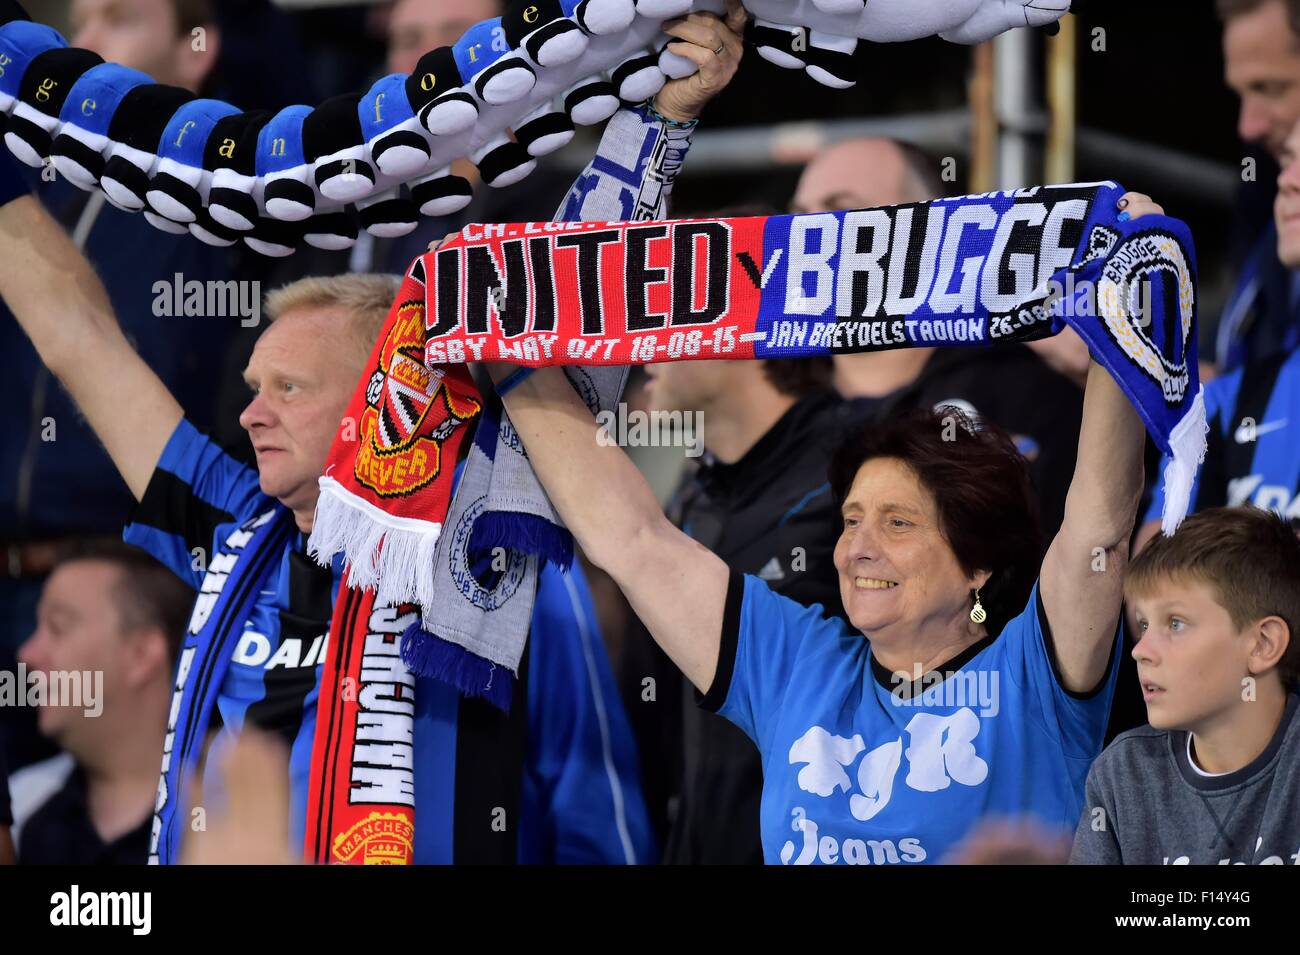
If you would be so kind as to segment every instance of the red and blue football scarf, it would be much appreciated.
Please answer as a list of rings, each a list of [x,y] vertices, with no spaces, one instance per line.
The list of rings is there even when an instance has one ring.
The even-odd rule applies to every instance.
[[[542,223],[469,227],[423,259],[429,277],[425,361],[431,370],[467,361],[511,361],[527,366],[631,364],[697,359],[783,359],[909,347],[984,346],[1041,339],[1073,327],[1134,404],[1157,445],[1173,459],[1166,471],[1165,531],[1171,533],[1186,513],[1190,488],[1205,447],[1205,419],[1197,366],[1195,250],[1186,224],[1160,215],[1131,221],[1116,205],[1125,189],[1108,182],[1031,188],[880,209],[763,217],[639,223]]]
[[[333,444],[323,477],[309,549],[324,564],[339,550],[348,558],[331,621],[327,656],[322,675],[310,774],[305,851],[307,860],[322,863],[411,864],[414,853],[413,731],[415,679],[402,660],[403,633],[419,622],[408,603],[432,600],[428,577],[451,498],[452,482],[460,445],[481,409],[476,389],[464,366],[426,367],[423,362],[424,288],[414,274],[407,275],[389,312]]]

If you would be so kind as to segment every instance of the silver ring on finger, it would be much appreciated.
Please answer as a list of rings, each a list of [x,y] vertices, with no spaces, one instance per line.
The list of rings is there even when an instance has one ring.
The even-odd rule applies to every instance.
[[[718,56],[722,55],[725,51],[725,44],[721,44],[717,49],[713,50],[714,55]]]

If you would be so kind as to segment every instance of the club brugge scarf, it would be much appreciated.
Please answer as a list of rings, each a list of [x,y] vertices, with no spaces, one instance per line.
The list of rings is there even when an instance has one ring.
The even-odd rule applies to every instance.
[[[296,529],[291,511],[278,504],[232,531],[220,544],[204,575],[179,657],[166,734],[160,780],[152,825],[149,864],[174,864],[178,859],[187,821],[183,807],[190,794],[190,786],[203,755],[211,715],[235,647],[258,594],[281,559]]]
[[[911,347],[996,345],[1044,338],[1072,326],[1136,407],[1157,445],[1172,457],[1165,474],[1164,530],[1171,534],[1186,513],[1193,479],[1205,448],[1205,417],[1197,370],[1195,252],[1186,224],[1160,215],[1130,221],[1117,207],[1123,187],[1107,182],[1031,188],[896,207],[831,213],[649,223],[539,223],[469,227],[423,260],[429,283],[425,362],[431,370],[470,360],[506,360],[530,366],[630,364],[693,359],[779,359]]]

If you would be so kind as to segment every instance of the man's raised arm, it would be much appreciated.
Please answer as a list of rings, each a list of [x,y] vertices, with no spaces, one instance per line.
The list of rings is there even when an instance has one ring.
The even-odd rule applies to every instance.
[[[110,455],[136,500],[140,500],[166,443],[182,416],[182,409],[166,387],[130,345],[117,322],[104,287],[88,261],[36,199],[24,193],[14,161],[6,154],[0,156],[0,294],[48,367],[70,393]]]

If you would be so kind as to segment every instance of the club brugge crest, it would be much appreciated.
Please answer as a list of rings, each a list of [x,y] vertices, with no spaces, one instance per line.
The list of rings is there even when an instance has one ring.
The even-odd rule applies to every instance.
[[[486,510],[487,496],[482,496],[469,506],[452,532],[449,562],[453,581],[459,592],[471,603],[486,612],[495,611],[505,604],[516,592],[524,579],[529,561],[537,559],[513,549],[507,548],[494,554],[492,550],[471,550],[471,540],[474,522]],[[504,569],[498,569],[497,559],[504,556]]]
[[[1155,229],[1127,237],[1111,252],[1097,285],[1097,310],[1112,338],[1132,362],[1158,384],[1168,405],[1181,403],[1189,386],[1188,351],[1196,313],[1195,283],[1185,250],[1173,234]]]
[[[438,476],[441,466],[441,443],[454,429],[479,413],[481,405],[470,399],[457,397],[444,383],[444,371],[426,367],[423,362],[424,305],[415,300],[399,306],[398,315],[380,351],[378,367],[373,370],[366,388],[366,405],[358,430],[360,445],[354,468],[355,480],[381,497],[402,497],[424,488]]]

